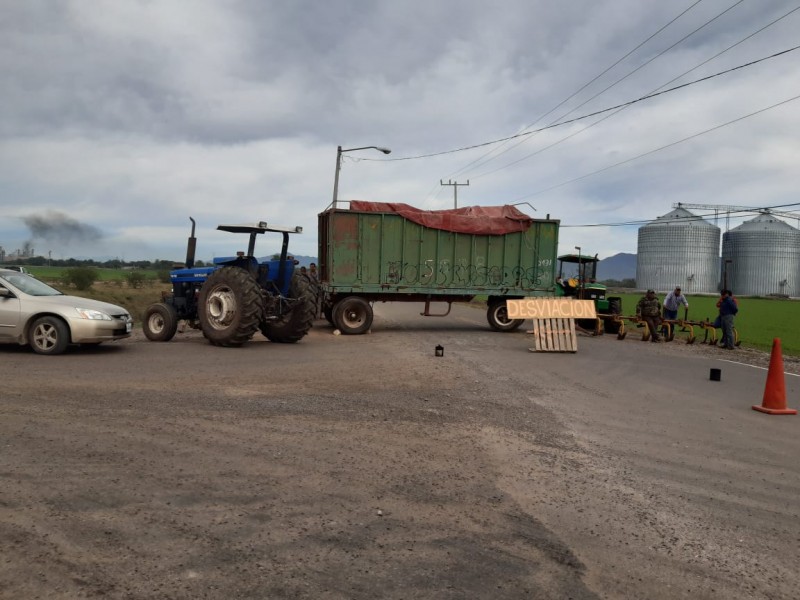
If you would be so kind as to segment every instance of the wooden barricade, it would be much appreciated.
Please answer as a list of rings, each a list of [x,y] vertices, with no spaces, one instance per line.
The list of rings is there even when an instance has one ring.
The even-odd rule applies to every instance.
[[[510,299],[506,301],[508,317],[512,319],[522,319],[529,318],[533,319],[533,325],[534,347],[528,349],[533,352],[577,352],[576,319],[584,319],[596,321],[597,317],[593,301],[589,300],[579,300],[571,298],[526,298],[524,299]]]
[[[577,352],[577,340],[575,328],[575,320],[566,318],[551,318],[549,319],[533,319],[533,325],[534,347],[528,349],[532,352]]]

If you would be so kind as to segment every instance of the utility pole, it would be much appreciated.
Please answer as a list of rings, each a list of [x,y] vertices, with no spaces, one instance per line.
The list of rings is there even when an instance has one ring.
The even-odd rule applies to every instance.
[[[452,182],[454,181],[448,179],[448,183],[446,185],[440,178],[440,185],[445,186],[454,186],[454,208],[458,208],[457,199],[457,190],[458,186],[469,186],[469,180],[465,183]]]

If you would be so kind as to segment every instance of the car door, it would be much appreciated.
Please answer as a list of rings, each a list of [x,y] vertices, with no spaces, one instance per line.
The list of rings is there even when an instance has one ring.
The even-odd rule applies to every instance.
[[[8,295],[0,295],[0,339],[17,338],[19,334],[20,318],[21,307],[20,300],[13,292],[0,283],[0,289],[7,291]]]

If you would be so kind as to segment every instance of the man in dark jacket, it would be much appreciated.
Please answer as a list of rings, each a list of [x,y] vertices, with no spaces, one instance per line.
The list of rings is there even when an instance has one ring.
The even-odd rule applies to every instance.
[[[648,289],[646,294],[638,303],[636,309],[636,316],[645,321],[649,329],[652,343],[661,341],[657,332],[661,322],[661,304],[659,300],[655,295],[654,289]]]
[[[734,335],[733,331],[734,323],[734,318],[738,311],[738,307],[730,290],[722,290],[721,295],[721,299],[719,303],[719,313],[722,331],[722,347],[730,350],[734,349]]]

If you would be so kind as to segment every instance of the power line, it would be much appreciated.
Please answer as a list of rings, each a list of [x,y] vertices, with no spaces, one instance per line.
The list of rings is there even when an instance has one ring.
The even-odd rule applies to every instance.
[[[535,192],[518,197],[511,203],[535,196],[540,194],[598,174],[619,166],[632,162],[641,158],[690,140],[738,122],[796,100],[800,97],[799,95],[793,97],[727,122],[705,130],[655,149],[616,163],[592,172]]]
[[[472,176],[472,179],[477,179],[494,173],[522,162],[580,134],[614,116],[629,106],[627,105],[619,108],[612,113],[581,129],[555,142],[526,155],[512,162],[492,170],[477,174]],[[711,57],[688,70],[662,85],[649,92],[654,93],[684,76],[713,60],[785,18],[800,9],[800,6],[798,6],[754,32]],[[524,142],[519,142],[507,150],[513,149]]]
[[[518,131],[521,133],[524,132],[565,104],[619,64],[659,34],[702,1],[703,0],[696,0],[692,5],[687,8],[615,62],[582,86],[568,97],[562,101],[528,125]],[[491,150],[451,174],[453,176],[462,172],[474,164],[478,163],[491,154],[496,151],[509,140],[505,140],[500,147]],[[485,164],[517,146],[517,144],[496,155],[483,163]]]
[[[358,161],[391,162],[414,160],[439,156],[461,152],[491,145],[510,140],[532,135],[536,133],[582,120],[588,118],[635,104],[651,98],[666,94],[684,88],[763,62],[800,49],[799,45],[762,58],[683,84],[664,90],[646,95],[636,99],[567,120],[555,123],[533,130],[481,143],[445,151],[407,157],[390,158],[386,159],[364,158],[353,159]]]
[[[738,0],[737,2],[707,21],[697,28],[631,71],[595,94],[577,106],[562,115],[555,120],[557,122],[590,102],[637,72],[649,64],[662,56],[704,28],[724,15],[743,2],[745,0]],[[486,161],[489,162],[494,159],[527,141],[526,138],[505,151]],[[489,172],[495,172],[517,163],[521,160],[517,160],[503,167],[501,167]],[[485,175],[489,173],[484,173],[478,176]],[[477,178],[477,175],[472,178]]]

